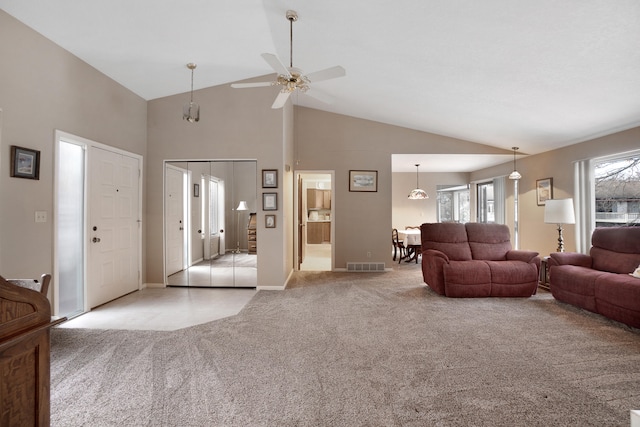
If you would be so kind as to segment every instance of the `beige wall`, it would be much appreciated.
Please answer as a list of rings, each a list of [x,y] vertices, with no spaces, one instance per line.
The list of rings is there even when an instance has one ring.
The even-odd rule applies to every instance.
[[[53,271],[53,215],[54,133],[56,129],[141,155],[146,155],[146,102],[85,63],[0,10],[0,108],[3,112],[0,149],[0,274],[6,277],[34,277]],[[9,177],[11,144],[41,151],[40,177],[39,181]],[[34,213],[38,210],[47,211],[47,223],[34,223]]]
[[[148,209],[146,228],[147,232],[147,283],[163,283],[163,160],[191,159],[218,160],[249,159],[257,160],[257,176],[256,185],[258,197],[257,221],[258,259],[258,285],[262,287],[282,287],[291,269],[292,247],[285,237],[289,235],[292,226],[290,222],[291,174],[284,173],[284,162],[292,157],[291,129],[293,110],[289,104],[285,109],[273,110],[270,106],[277,93],[276,88],[232,89],[228,84],[194,91],[194,101],[200,104],[200,122],[190,123],[182,119],[182,108],[184,103],[190,101],[188,93],[153,100],[148,102],[148,154],[146,160],[147,203]],[[277,229],[264,229],[264,213],[261,209],[263,191],[272,193],[273,189],[261,189],[261,169],[277,169],[279,173]]]
[[[520,221],[520,247],[535,250],[544,256],[555,251],[557,246],[557,226],[543,223],[544,213],[544,206],[537,206],[535,190],[536,180],[549,177],[553,178],[553,195],[556,199],[574,197],[574,165],[576,161],[635,150],[640,146],[640,126],[632,129],[537,155],[530,156],[517,161],[517,169],[523,176],[519,183]],[[471,176],[471,180],[479,180],[484,178],[509,174],[512,170],[512,163],[506,163],[499,166],[474,172]],[[567,225],[564,229],[565,251],[576,251],[575,225]],[[511,194],[507,203],[510,210],[508,214],[509,219],[513,217],[513,202],[511,189]],[[507,182],[507,187],[512,187],[512,182]],[[576,207],[577,210],[582,209],[581,205]]]
[[[335,170],[334,190],[336,211],[333,221],[335,229],[335,268],[346,268],[346,262],[376,261],[390,263],[392,255],[390,248],[390,231],[392,227],[393,180],[391,170],[391,154],[433,153],[463,153],[467,154],[488,153],[504,154],[505,150],[447,137],[301,107],[296,107],[295,121],[296,169],[300,171],[309,170]],[[348,174],[351,169],[378,170],[378,192],[348,192]],[[435,199],[429,199],[423,218],[435,218]],[[367,258],[367,252],[371,252],[371,258]]]

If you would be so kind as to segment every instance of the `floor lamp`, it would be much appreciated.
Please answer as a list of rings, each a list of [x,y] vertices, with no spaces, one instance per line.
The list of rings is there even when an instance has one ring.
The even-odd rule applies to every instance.
[[[239,241],[240,237],[240,218],[242,211],[244,211],[248,210],[247,204],[246,201],[240,201],[238,206],[236,209],[238,218],[237,223],[237,236],[236,234],[237,242],[237,249],[233,252],[237,254],[241,253],[240,249],[240,245]]]
[[[545,201],[544,222],[546,223],[557,224],[558,230],[558,243],[557,252],[564,252],[564,245],[562,233],[564,224],[575,224],[575,217],[573,203],[573,199],[569,198],[567,199],[550,199]]]

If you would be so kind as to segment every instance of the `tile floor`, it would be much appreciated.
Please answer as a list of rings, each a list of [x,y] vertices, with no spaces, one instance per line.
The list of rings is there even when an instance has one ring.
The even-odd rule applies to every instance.
[[[137,330],[153,330],[170,331],[208,322],[237,314],[251,299],[258,292],[252,288],[214,288],[169,287],[165,288],[147,288],[127,295],[96,308],[89,312],[69,320],[58,327],[67,328],[114,329]],[[331,244],[318,244],[316,245],[307,245],[305,260],[300,269],[306,271],[324,271],[331,270]]]
[[[69,328],[113,329],[140,330],[155,330],[170,331],[208,322],[237,314],[251,299],[257,293],[256,289],[250,288],[185,288],[169,287],[167,288],[148,288],[131,293],[63,323],[58,327]]]

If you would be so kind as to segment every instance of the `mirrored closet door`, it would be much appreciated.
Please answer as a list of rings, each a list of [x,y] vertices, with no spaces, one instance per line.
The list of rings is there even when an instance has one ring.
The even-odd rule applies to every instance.
[[[165,161],[164,189],[165,257],[165,282],[167,286],[215,287],[257,287],[257,256],[256,223],[257,201],[257,161],[198,160],[194,161]]]

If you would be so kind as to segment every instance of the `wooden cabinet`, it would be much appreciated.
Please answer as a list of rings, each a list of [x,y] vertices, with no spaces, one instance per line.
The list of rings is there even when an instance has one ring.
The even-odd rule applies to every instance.
[[[329,222],[325,222],[321,224],[323,225],[322,229],[322,234],[323,242],[331,243],[331,223]]]
[[[331,190],[307,189],[307,209],[331,209]]]
[[[10,426],[49,426],[50,422],[50,328],[66,319],[51,320],[49,300],[41,293],[11,284],[0,277],[0,305],[2,309],[0,319],[0,405],[1,411],[0,424]]]
[[[330,243],[331,239],[331,222],[307,222],[307,244],[313,244]]]
[[[256,213],[250,213],[248,225],[247,230],[248,252],[250,254],[257,254],[257,226]]]

